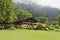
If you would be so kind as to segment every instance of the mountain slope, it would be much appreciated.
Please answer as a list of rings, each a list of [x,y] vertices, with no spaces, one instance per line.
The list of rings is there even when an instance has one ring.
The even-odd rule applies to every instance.
[[[45,16],[46,16],[46,17],[54,19],[58,14],[59,10],[60,9],[50,7],[48,6],[42,6],[35,3],[31,1],[24,1],[26,2],[21,1],[23,2],[19,2],[15,3],[14,1],[14,6],[18,7],[16,8],[21,8],[28,11],[32,13],[33,17],[42,16],[40,15]]]

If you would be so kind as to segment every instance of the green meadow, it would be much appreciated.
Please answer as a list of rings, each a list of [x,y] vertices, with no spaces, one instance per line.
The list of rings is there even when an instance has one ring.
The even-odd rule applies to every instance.
[[[0,40],[60,40],[60,32],[51,31],[47,31],[35,30],[27,30],[21,29],[23,30],[19,29],[15,29],[17,30],[0,30]]]

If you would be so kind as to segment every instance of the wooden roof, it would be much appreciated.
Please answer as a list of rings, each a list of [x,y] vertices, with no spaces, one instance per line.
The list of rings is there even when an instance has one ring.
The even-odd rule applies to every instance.
[[[13,22],[13,24],[20,24],[24,22],[28,22],[33,21],[33,23],[39,22],[38,21],[38,20],[34,18],[30,17],[32,18],[27,18],[21,19],[17,21]]]

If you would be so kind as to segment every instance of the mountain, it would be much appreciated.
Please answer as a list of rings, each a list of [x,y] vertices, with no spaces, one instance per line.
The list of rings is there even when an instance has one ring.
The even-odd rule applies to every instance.
[[[59,9],[50,7],[51,6],[45,6],[39,5],[31,1],[24,1],[26,2],[22,1],[20,2],[16,2],[18,3],[14,2],[14,6],[16,6],[16,8],[20,8],[28,11],[32,13],[33,17],[41,16],[45,16],[51,19],[53,19],[58,15]]]

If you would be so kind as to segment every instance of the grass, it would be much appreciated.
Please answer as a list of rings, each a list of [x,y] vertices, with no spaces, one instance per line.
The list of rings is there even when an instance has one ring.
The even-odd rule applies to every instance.
[[[20,30],[0,30],[0,40],[60,40],[60,32],[48,31],[42,31],[38,30],[40,31],[36,30],[24,30],[18,29]]]

